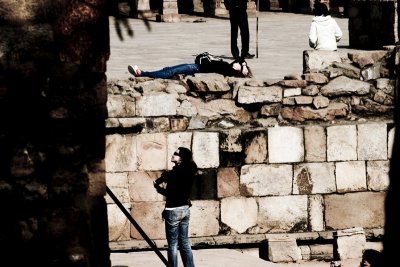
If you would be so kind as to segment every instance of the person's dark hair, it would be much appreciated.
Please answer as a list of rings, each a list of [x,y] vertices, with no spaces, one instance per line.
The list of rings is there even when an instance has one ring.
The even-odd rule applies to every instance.
[[[180,147],[178,148],[179,152],[179,155],[183,163],[184,162],[186,163],[192,161],[192,154],[191,150],[187,149],[189,148],[184,147]]]
[[[376,250],[372,249],[367,249],[363,251],[362,259],[364,259],[370,263],[371,267],[382,267],[383,256],[382,253]]]
[[[329,9],[328,9],[327,5],[323,3],[317,2],[316,4],[315,2],[314,9],[314,15],[317,16],[326,16],[330,15]]]

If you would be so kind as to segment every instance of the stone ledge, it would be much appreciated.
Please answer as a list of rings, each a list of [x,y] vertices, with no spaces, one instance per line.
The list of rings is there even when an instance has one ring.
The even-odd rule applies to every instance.
[[[255,244],[266,242],[271,239],[289,238],[294,239],[298,242],[302,241],[309,244],[330,243],[333,241],[333,233],[336,231],[324,231],[322,232],[315,232],[279,234],[266,234],[244,235],[237,235],[227,236],[223,235],[207,237],[191,237],[190,240],[193,248],[209,247],[225,245],[232,245]],[[109,244],[111,251],[138,250],[149,250],[150,247],[145,240],[132,240],[126,241],[110,242]],[[382,239],[383,233],[383,228],[376,228],[374,229],[364,229],[365,234],[367,239]],[[159,249],[167,249],[167,242],[164,240],[152,240]]]

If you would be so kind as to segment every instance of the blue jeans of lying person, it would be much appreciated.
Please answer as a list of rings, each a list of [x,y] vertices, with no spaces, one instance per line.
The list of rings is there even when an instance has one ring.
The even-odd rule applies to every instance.
[[[189,206],[181,206],[183,207],[178,207],[172,210],[165,210],[164,214],[165,224],[165,228],[166,236],[168,244],[168,261],[171,267],[178,267],[178,258],[177,254],[178,248],[181,255],[181,257],[184,267],[195,267],[193,257],[188,235],[189,227],[190,211]]]
[[[153,78],[169,79],[178,74],[189,75],[194,75],[195,73],[199,73],[199,65],[192,63],[194,64],[181,64],[173,66],[164,67],[163,69],[155,71],[141,71],[141,76]]]

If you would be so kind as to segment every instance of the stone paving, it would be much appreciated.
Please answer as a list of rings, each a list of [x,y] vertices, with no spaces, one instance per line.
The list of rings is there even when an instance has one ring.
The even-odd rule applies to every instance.
[[[207,249],[193,250],[194,259],[196,267],[330,267],[330,261],[320,261],[316,260],[310,261],[305,261],[289,263],[275,263],[263,260],[254,255],[244,253],[231,249],[218,248],[220,249]],[[111,253],[111,262],[112,267],[165,267],[164,263],[161,260],[153,251],[142,251],[140,252],[131,252],[127,253],[125,252]],[[340,262],[342,267],[359,267],[360,259],[347,259]],[[164,249],[162,253],[166,258],[166,252]],[[183,266],[181,262],[179,266]]]
[[[107,73],[108,79],[126,79],[132,76],[127,71],[127,64],[136,64],[141,68],[147,70],[155,70],[166,66],[184,63],[192,63],[196,54],[206,51],[225,58],[228,62],[232,60],[230,49],[230,26],[228,18],[216,18],[185,16],[184,14],[180,23],[162,23],[150,20],[151,30],[147,29],[143,21],[138,19],[129,19],[129,24],[133,31],[133,37],[128,37],[122,24],[123,40],[119,39],[116,33],[114,20],[110,17],[110,33],[111,55],[107,65]],[[256,79],[280,79],[289,74],[302,74],[303,66],[303,51],[309,49],[308,40],[308,32],[313,15],[309,15],[276,12],[259,12],[258,19],[258,58],[248,59],[247,61]],[[343,37],[339,44],[339,49],[348,50],[349,41],[348,34],[347,18],[335,18],[343,32]],[[249,17],[250,37],[250,53],[256,53],[256,29],[257,19],[254,14]]]

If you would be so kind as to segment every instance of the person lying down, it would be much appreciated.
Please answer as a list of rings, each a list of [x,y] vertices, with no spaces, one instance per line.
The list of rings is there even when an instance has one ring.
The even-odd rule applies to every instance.
[[[167,79],[173,78],[174,76],[179,74],[186,75],[193,75],[197,73],[217,73],[226,76],[238,77],[241,78],[252,77],[251,71],[246,61],[234,61],[229,63],[221,58],[211,55],[207,51],[196,56],[195,63],[187,63],[170,66],[165,67],[161,69],[153,71],[146,71],[142,70],[136,65],[128,65],[128,72],[136,77],[145,77]]]

